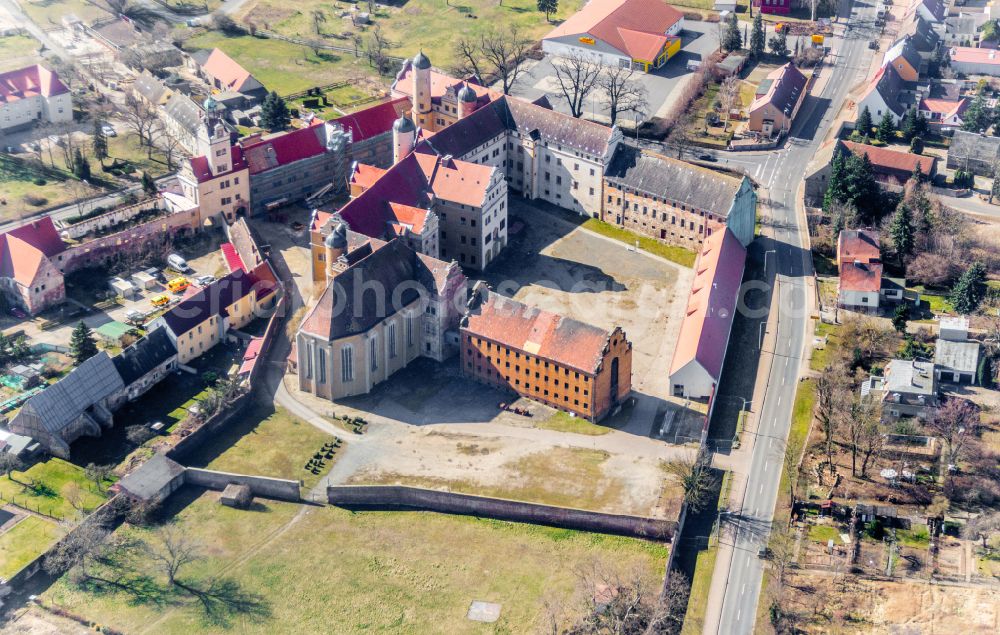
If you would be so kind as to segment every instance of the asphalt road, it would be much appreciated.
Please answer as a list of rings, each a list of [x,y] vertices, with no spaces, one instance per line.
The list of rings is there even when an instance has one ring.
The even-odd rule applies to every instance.
[[[762,155],[720,158],[720,162],[742,169],[765,187],[769,198],[764,201],[774,236],[767,249],[772,252],[765,256],[766,277],[776,277],[778,288],[776,307],[778,312],[772,355],[771,365],[757,430],[748,435],[753,438],[747,485],[739,515],[728,519],[728,532],[735,543],[718,633],[739,635],[753,632],[764,563],[758,556],[759,549],[766,544],[776,504],[785,447],[809,323],[806,289],[812,269],[811,259],[802,242],[800,231],[805,220],[796,214],[796,194],[806,168],[851,88],[867,71],[869,64],[869,41],[875,11],[873,5],[859,4],[852,16],[850,0],[845,0],[841,12],[842,20],[850,15],[849,26],[833,64],[833,71],[821,94],[809,98],[796,121],[784,149]]]

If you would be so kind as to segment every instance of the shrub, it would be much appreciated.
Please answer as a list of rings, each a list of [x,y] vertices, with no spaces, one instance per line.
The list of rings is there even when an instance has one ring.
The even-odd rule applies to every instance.
[[[29,205],[33,206],[38,207],[45,205],[49,200],[45,197],[32,194],[28,194],[24,196],[24,202]]]
[[[46,179],[38,177],[33,180],[33,184],[37,186],[43,186],[47,184],[47,183]]]
[[[703,17],[700,12],[692,11],[684,11],[683,15],[686,20],[695,21],[702,21]],[[719,17],[715,14],[711,14],[710,17]],[[718,21],[718,19],[715,20]]]
[[[705,19],[706,22],[713,23],[717,23],[721,21],[721,17],[717,14],[713,13],[714,14],[709,14]]]

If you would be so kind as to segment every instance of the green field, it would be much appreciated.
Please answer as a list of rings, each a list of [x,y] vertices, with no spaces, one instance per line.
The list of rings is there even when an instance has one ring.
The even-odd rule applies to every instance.
[[[629,245],[634,245],[638,242],[639,248],[650,253],[686,267],[693,267],[697,253],[685,248],[660,242],[651,237],[643,236],[600,220],[595,218],[589,218],[581,225],[585,228],[605,236]]]
[[[7,531],[0,535],[0,579],[8,579],[22,568],[47,550],[63,533],[58,524],[35,516],[27,516]]]
[[[612,430],[608,427],[592,423],[581,417],[573,417],[562,411],[556,411],[550,417],[532,422],[535,427],[565,432],[594,436],[598,436],[606,434]]]
[[[27,35],[14,35],[10,36],[0,37],[0,73],[21,68],[39,62],[41,58],[38,52],[41,45],[37,40]]]
[[[240,511],[218,505],[215,493],[206,493],[179,511],[175,519],[185,537],[201,545],[205,557],[180,574],[181,579],[202,580],[220,574],[238,582],[246,592],[262,596],[264,616],[237,615],[227,623],[207,623],[197,602],[168,596],[159,604],[124,593],[90,593],[72,585],[65,576],[44,593],[43,600],[120,631],[187,635],[193,632],[285,633],[438,632],[446,633],[533,632],[542,627],[543,597],[563,601],[570,610],[577,606],[575,569],[599,559],[625,571],[638,570],[651,586],[659,583],[668,551],[664,545],[639,540],[425,512],[351,512],[331,507],[309,507],[265,501],[257,511]],[[501,621],[491,626],[468,621],[466,613],[473,599],[502,603]],[[122,529],[143,536],[148,530]]]
[[[840,532],[837,528],[829,525],[810,525],[808,535],[809,540],[823,544],[827,544],[829,540],[833,539],[835,544],[841,544]]]
[[[100,505],[105,499],[104,491],[98,491],[92,482],[86,479],[83,468],[54,457],[42,462],[36,463],[25,471],[13,471],[11,478],[5,477],[0,478],[0,494],[5,502],[14,501],[18,506],[61,518],[72,518],[77,512],[63,496],[64,488],[71,483],[77,484],[82,492],[81,502],[83,509],[89,511]],[[114,482],[106,481],[104,490]]]

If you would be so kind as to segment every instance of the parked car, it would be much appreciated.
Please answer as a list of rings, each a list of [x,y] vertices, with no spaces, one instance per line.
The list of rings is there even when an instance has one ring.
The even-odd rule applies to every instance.
[[[182,293],[190,287],[190,281],[183,277],[179,277],[169,281],[167,284],[167,288],[172,292],[176,294]]]
[[[170,267],[181,273],[188,273],[192,270],[184,258],[178,254],[175,253],[168,255],[167,262]]]
[[[164,294],[159,294],[161,295],[154,296],[151,300],[152,305],[155,307],[160,307],[164,306],[170,302],[170,297]]]
[[[212,283],[216,280],[215,276],[211,275],[204,275],[196,278],[196,283],[200,286],[206,286]]]
[[[131,309],[126,312],[125,317],[126,321],[133,324],[140,324],[144,321],[145,315],[140,311],[133,309]]]
[[[102,124],[101,129],[103,134],[110,137],[116,137],[117,133],[114,127],[108,124]]]
[[[714,155],[708,154],[702,154],[698,156],[698,159],[704,161],[709,162],[713,162],[717,161],[717,159]]]
[[[23,319],[27,317],[27,314],[21,309],[17,307],[12,307],[9,312],[13,316],[19,319]]]

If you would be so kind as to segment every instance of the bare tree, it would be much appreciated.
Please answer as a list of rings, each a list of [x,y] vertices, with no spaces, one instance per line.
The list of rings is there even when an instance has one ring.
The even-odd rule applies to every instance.
[[[482,78],[483,74],[482,70],[484,63],[482,49],[482,37],[478,38],[467,36],[461,36],[454,43],[453,48],[455,55],[458,60],[455,66],[455,70],[458,75],[465,76],[471,75]]]
[[[47,553],[43,561],[43,567],[47,573],[57,576],[75,567],[81,567],[86,571],[94,553],[101,547],[109,533],[106,528],[97,523],[84,523],[79,526]]]
[[[310,12],[310,16],[312,21],[313,29],[316,35],[322,35],[322,30],[321,25],[326,22],[326,16],[322,10],[317,9]]]
[[[690,512],[695,513],[705,508],[714,485],[714,479],[710,471],[708,456],[699,453],[698,457],[677,459],[664,464],[665,471],[680,482],[684,490],[684,500],[688,505]]]
[[[693,141],[691,130],[691,126],[693,119],[693,115],[689,112],[685,112],[678,117],[671,126],[667,139],[668,144],[673,146],[676,150],[678,159],[683,159],[685,155],[693,146]]]
[[[846,430],[852,455],[852,476],[857,476],[857,460],[858,456],[872,432],[873,428],[877,428],[881,414],[881,405],[874,399],[857,397],[852,404]]]
[[[731,116],[731,112],[740,103],[740,80],[735,76],[728,76],[722,83],[718,95],[721,106],[724,112],[724,131],[728,130],[728,125]]]
[[[850,400],[850,383],[842,365],[836,364],[826,366],[817,380],[816,387],[816,417],[824,437],[824,447],[827,463],[832,473],[833,467],[833,447],[839,424],[849,406]]]
[[[956,465],[962,459],[967,441],[977,433],[980,419],[979,412],[976,406],[971,402],[962,398],[950,397],[937,410],[927,422],[928,427],[943,440],[945,447],[944,459],[947,465]]]
[[[12,475],[14,471],[20,469],[21,465],[20,459],[12,453],[0,451],[0,475],[5,476],[10,480],[15,480]]]
[[[648,584],[642,570],[635,568],[623,571],[620,567],[606,563],[596,562],[588,566],[577,569],[577,594],[582,605],[582,614],[568,630],[560,631],[558,621],[566,616],[558,604],[547,603],[552,632],[565,632],[577,635],[639,635],[649,633],[672,635],[680,632],[690,588],[685,576],[678,571],[671,571],[669,581],[660,591]]]
[[[386,65],[387,58],[386,54],[389,44],[387,39],[382,31],[380,26],[376,25],[372,31],[368,41],[368,52],[369,62],[377,69],[380,74],[384,72]]]
[[[126,125],[138,135],[140,146],[151,144],[154,130],[157,124],[156,110],[144,100],[133,93],[129,93],[126,97],[123,108],[120,114]]]
[[[595,87],[599,78],[601,69],[600,65],[589,58],[578,54],[574,54],[557,60],[553,64],[557,83],[568,104],[572,116],[578,118],[582,116],[586,99]]]
[[[617,119],[618,114],[625,112],[632,112],[637,113],[643,111],[648,107],[647,92],[643,84],[634,78],[635,72],[632,67],[617,66],[605,68],[597,82],[604,93],[603,105],[609,110],[610,122],[613,126]]]
[[[86,494],[82,487],[77,482],[71,481],[61,487],[60,494],[64,500],[69,503],[71,507],[79,512],[84,511],[84,506]]]
[[[880,456],[885,444],[885,436],[881,424],[881,410],[877,408],[872,410],[872,416],[863,416],[860,429],[860,448],[862,456],[860,475],[862,479],[867,478],[867,472],[870,462]]]
[[[182,569],[203,557],[198,547],[177,525],[167,524],[158,528],[155,533],[156,543],[151,545],[147,544],[146,553],[156,563],[171,585],[176,584],[178,576]]]
[[[966,538],[975,540],[976,539],[982,540],[982,545],[983,549],[988,549],[988,539],[995,534],[1000,533],[1000,512],[995,511],[983,513],[969,520],[963,528],[963,534]]]
[[[800,479],[799,468],[799,462],[802,455],[803,447],[802,441],[789,435],[785,450],[783,457],[783,467],[787,476],[789,490],[790,504],[794,504],[797,490]]]
[[[510,24],[502,29],[494,29],[485,33],[482,39],[482,51],[483,57],[489,66],[490,74],[494,75],[501,83],[501,89],[504,94],[509,94],[524,72],[524,62],[532,44],[531,40],[523,35],[515,24]]]
[[[109,465],[98,465],[94,463],[90,463],[85,468],[85,477],[95,485],[96,489],[100,490],[105,487],[105,482],[111,475],[114,469]]]
[[[169,133],[160,121],[157,126],[157,131],[154,135],[158,141],[167,163],[167,170],[174,170],[174,160],[178,153],[183,153],[183,148],[181,142],[176,136]]]

